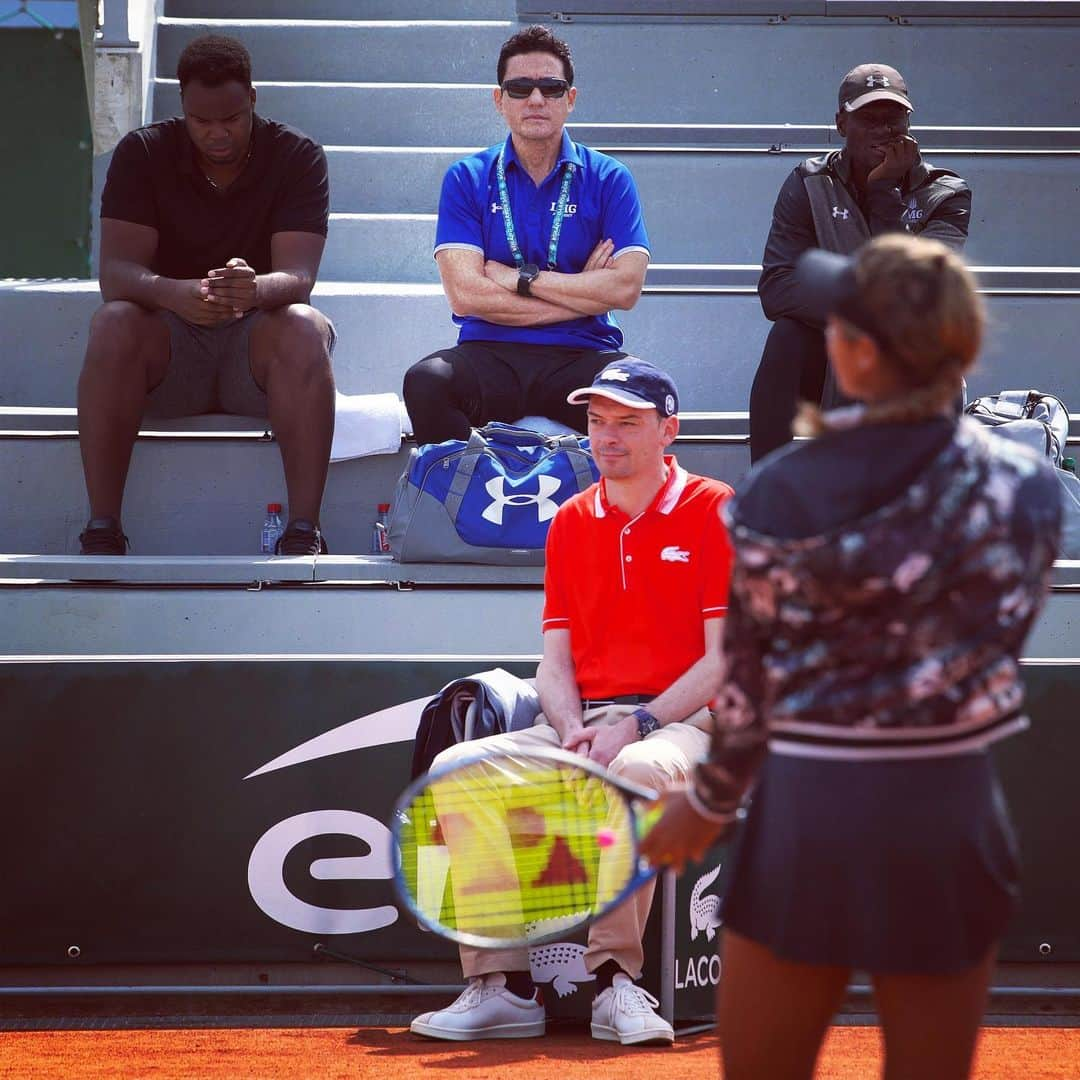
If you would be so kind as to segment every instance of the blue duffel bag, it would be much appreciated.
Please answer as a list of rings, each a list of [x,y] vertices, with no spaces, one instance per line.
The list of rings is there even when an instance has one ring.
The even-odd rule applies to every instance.
[[[505,565],[543,565],[547,529],[559,506],[599,478],[586,438],[574,435],[550,436],[497,422],[473,431],[467,442],[455,440],[415,448],[395,493],[388,532],[391,553],[400,562],[457,562]]]

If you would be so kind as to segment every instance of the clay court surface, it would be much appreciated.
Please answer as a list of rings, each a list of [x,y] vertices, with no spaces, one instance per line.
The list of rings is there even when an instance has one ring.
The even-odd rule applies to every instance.
[[[559,1025],[545,1039],[456,1045],[418,1040],[402,1028],[322,1028],[52,1031],[0,1033],[0,1076],[52,1080],[112,1078],[282,1078],[312,1080],[367,1076],[388,1080],[411,1080],[419,1076],[503,1080],[610,1080],[702,1080],[721,1076],[715,1034],[688,1036],[669,1049],[625,1049],[590,1040],[577,1025]],[[977,1080],[1065,1080],[1080,1077],[1080,1028],[992,1028],[984,1030],[974,1075]],[[870,1080],[880,1074],[880,1036],[873,1027],[837,1027],[831,1030],[817,1072],[818,1080]]]

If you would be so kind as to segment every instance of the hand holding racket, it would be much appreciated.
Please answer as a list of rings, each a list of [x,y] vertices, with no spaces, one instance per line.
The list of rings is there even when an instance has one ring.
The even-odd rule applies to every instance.
[[[392,828],[396,856],[395,885],[400,899],[425,927],[460,943],[483,947],[503,947],[552,941],[604,914],[658,872],[640,856],[640,842],[657,815],[654,792],[622,780],[577,754],[547,748],[465,759],[420,777],[403,792],[394,809]]]
[[[641,854],[650,864],[660,867],[670,867],[681,873],[688,861],[701,861],[716,841],[731,832],[731,826],[702,816],[687,795],[685,786],[679,785],[667,789],[661,796],[657,818],[641,844]]]

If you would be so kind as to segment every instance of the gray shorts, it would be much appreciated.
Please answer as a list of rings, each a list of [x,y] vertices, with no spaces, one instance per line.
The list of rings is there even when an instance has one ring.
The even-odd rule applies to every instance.
[[[148,395],[144,414],[150,417],[172,418],[214,413],[259,417],[268,416],[268,403],[265,391],[255,380],[250,365],[249,344],[252,328],[265,313],[257,310],[217,327],[204,327],[189,323],[174,313],[162,310],[157,313],[168,325],[170,336],[170,361],[165,377]],[[332,356],[336,337],[334,325],[327,319],[330,331],[329,349]]]

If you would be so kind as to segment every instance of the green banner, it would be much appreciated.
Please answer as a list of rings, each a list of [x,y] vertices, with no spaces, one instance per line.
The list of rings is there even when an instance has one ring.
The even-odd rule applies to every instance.
[[[42,28],[6,29],[0,34],[0,98],[9,104],[4,118],[6,167],[0,173],[0,276],[25,278],[90,277],[90,243],[92,172],[91,131],[79,36],[76,29],[54,30]]]

